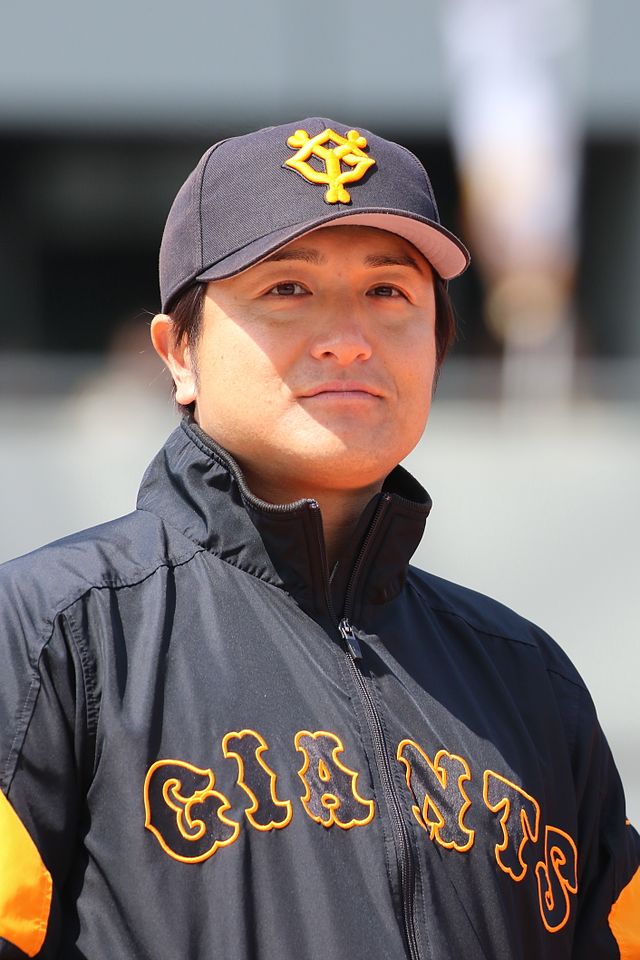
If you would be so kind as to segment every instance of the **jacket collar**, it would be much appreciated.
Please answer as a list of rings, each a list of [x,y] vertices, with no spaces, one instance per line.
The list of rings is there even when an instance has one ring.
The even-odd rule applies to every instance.
[[[307,613],[317,619],[340,618],[347,603],[349,616],[360,618],[368,604],[382,604],[394,598],[403,589],[409,561],[419,542],[432,504],[428,494],[406,470],[397,466],[388,476],[382,491],[371,500],[363,512],[354,534],[352,555],[340,563],[329,582],[320,514],[316,501],[306,499],[283,505],[268,504],[251,493],[235,460],[192,421],[185,419],[168,439],[145,473],[138,497],[138,508],[155,514],[212,553],[252,575],[287,591]]]

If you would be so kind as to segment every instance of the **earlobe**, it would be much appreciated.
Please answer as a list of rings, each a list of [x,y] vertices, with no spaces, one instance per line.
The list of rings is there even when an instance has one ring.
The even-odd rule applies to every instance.
[[[196,398],[196,381],[194,365],[192,361],[190,349],[184,339],[179,343],[175,342],[173,332],[173,323],[169,315],[159,314],[152,319],[150,330],[151,338],[154,348],[169,370],[175,385],[175,399],[180,404],[186,406],[194,402]]]
[[[188,406],[196,400],[196,384],[194,372],[189,368],[184,368],[179,375],[173,372],[174,381],[176,389],[175,398],[178,403],[184,406]],[[185,353],[188,357],[188,347]]]

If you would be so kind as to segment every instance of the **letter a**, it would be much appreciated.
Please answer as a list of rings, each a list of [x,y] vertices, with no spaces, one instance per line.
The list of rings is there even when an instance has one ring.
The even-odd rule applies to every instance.
[[[311,732],[304,730],[295,735],[295,747],[304,757],[304,765],[298,772],[305,787],[305,794],[300,798],[305,810],[310,818],[328,828],[334,824],[344,829],[368,824],[374,816],[374,801],[362,798],[357,789],[358,773],[345,765],[339,757],[344,751],[344,746],[336,735],[323,731]]]

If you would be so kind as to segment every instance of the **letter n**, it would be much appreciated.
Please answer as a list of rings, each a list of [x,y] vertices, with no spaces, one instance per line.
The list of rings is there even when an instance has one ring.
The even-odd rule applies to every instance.
[[[474,842],[475,831],[466,826],[464,819],[471,802],[465,790],[465,783],[471,779],[471,773],[465,760],[444,750],[439,750],[432,761],[421,747],[412,740],[405,739],[398,745],[397,758],[404,766],[407,785],[415,801],[412,809],[417,822],[429,833],[430,838],[446,848],[462,852],[469,850]]]

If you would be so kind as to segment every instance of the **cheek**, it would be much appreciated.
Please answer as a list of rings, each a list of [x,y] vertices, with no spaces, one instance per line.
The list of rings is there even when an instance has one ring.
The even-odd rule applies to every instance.
[[[405,438],[411,447],[418,442],[426,426],[431,408],[435,370],[435,343],[433,337],[415,345],[415,349],[408,364],[405,365],[404,372],[403,424],[405,429]]]
[[[199,409],[206,412],[209,422],[231,429],[234,424],[240,428],[248,423],[252,424],[252,430],[257,430],[261,421],[260,410],[264,416],[272,405],[279,402],[282,394],[282,381],[273,358],[264,350],[263,346],[250,337],[245,331],[236,329],[219,331],[219,335],[211,337],[199,354],[198,361],[199,380],[198,397]]]
[[[408,449],[413,449],[422,436],[427,425],[430,413],[433,394],[434,372],[435,367],[434,354],[430,353],[422,357],[422,364],[417,359],[407,383],[406,401],[403,407],[403,413],[404,441]]]
[[[431,330],[417,333],[404,347],[400,364],[402,372],[402,383],[406,391],[413,396],[415,401],[421,409],[425,403],[427,411],[430,403],[435,372],[436,354],[435,333]]]

